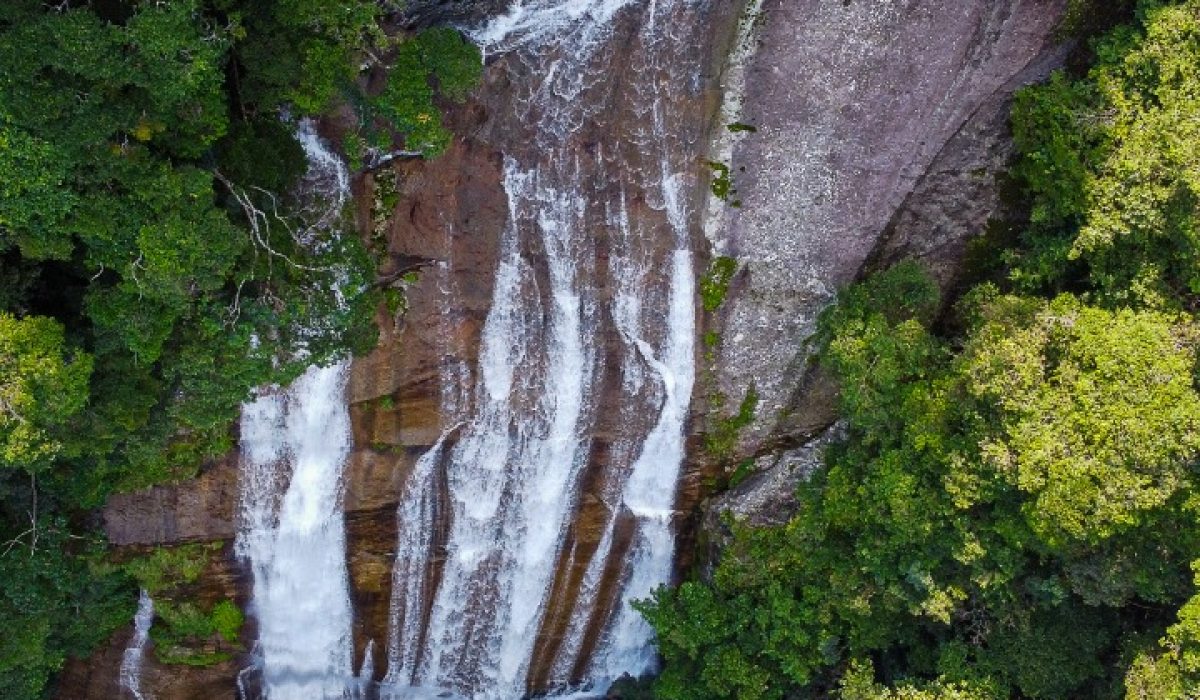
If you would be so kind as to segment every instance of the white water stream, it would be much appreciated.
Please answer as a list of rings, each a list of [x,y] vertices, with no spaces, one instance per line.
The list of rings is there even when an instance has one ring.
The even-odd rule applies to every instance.
[[[263,700],[316,700],[347,697],[359,684],[353,673],[352,610],[348,584],[344,520],[342,507],[343,471],[351,449],[350,419],[345,395],[350,361],[342,360],[330,365],[311,367],[287,389],[263,388],[256,399],[243,406],[240,438],[241,458],[239,527],[235,551],[250,562],[254,584],[250,611],[258,624],[258,641],[255,653]],[[308,122],[302,124],[297,134],[311,164],[301,193],[326,207],[312,215],[313,226],[330,227],[347,198],[349,178],[341,161],[325,147]]]
[[[501,143],[510,218],[501,235],[490,310],[484,324],[473,390],[450,386],[461,374],[444,375],[443,412],[451,426],[413,468],[400,498],[386,675],[379,692],[385,698],[465,697],[510,700],[524,697],[565,541],[579,511],[583,473],[590,468],[602,473],[601,541],[579,566],[582,579],[570,601],[561,644],[553,648],[548,682],[568,693],[567,682],[582,680],[589,692],[600,693],[620,675],[649,672],[655,663],[650,628],[629,605],[669,579],[674,549],[672,518],[684,448],[684,424],[694,382],[695,286],[684,172],[695,165],[669,114],[673,75],[688,36],[671,25],[674,10],[690,0],[519,0],[508,13],[472,34],[487,55],[500,55],[511,69],[511,150]],[[287,390],[267,389],[242,409],[242,511],[236,551],[249,560],[255,578],[251,612],[258,625],[257,661],[263,699],[314,700],[368,695],[371,665],[355,676],[341,476],[351,448],[346,394],[347,361],[326,367],[313,367]],[[594,463],[594,433],[609,407],[600,405],[606,362],[619,365],[618,400],[633,416],[610,464]],[[624,59],[643,82],[628,87],[627,117],[638,125],[590,144],[588,132],[600,133],[619,96],[609,68]],[[300,129],[313,172],[325,173],[331,203],[345,202],[345,170],[312,132]],[[622,57],[617,26],[627,12],[635,12],[635,55]],[[596,598],[605,576],[616,573],[616,597],[609,606]],[[625,163],[621,148],[637,148],[636,163]],[[600,231],[611,241],[607,251],[597,249]],[[606,358],[606,343],[619,347]]]
[[[621,592],[586,675],[591,692],[601,692],[618,676],[651,671],[655,661],[650,628],[630,604],[669,579],[675,544],[671,524],[684,448],[683,428],[694,382],[695,280],[681,179],[686,153],[673,139],[665,100],[672,52],[656,57],[656,48],[676,40],[666,22],[677,2],[662,0],[645,5],[629,0],[532,0],[518,4],[472,35],[485,51],[524,68],[511,90],[516,119],[533,130],[503,164],[510,219],[502,234],[490,310],[483,329],[473,414],[422,457],[409,477],[398,512],[399,532],[384,697],[420,697],[438,687],[476,698],[515,699],[526,695],[531,662],[565,536],[574,516],[597,413],[602,324],[606,304],[626,351],[620,361],[631,395],[649,395],[651,419],[612,498],[601,543],[589,563],[549,681],[560,684],[577,664],[621,514],[637,527],[621,568]],[[632,88],[647,125],[634,136],[650,165],[633,174],[600,143],[591,154],[577,137],[586,125],[602,123],[615,87],[607,71],[618,55],[612,41],[622,9],[642,12],[641,53],[646,86]],[[431,554],[438,469],[444,469],[450,523],[440,578],[432,596],[425,568]],[[646,203],[666,225],[650,228],[631,222],[622,194],[619,208],[600,188],[607,182],[645,192]],[[597,270],[596,226],[607,228],[615,242],[606,270]],[[655,269],[646,251],[669,249],[667,274]],[[605,274],[613,296],[607,300],[596,281]],[[662,306],[643,309],[656,297]]]
[[[123,653],[118,680],[120,687],[128,691],[135,700],[149,700],[149,696],[141,691],[141,674],[145,651],[154,617],[154,608],[153,601],[146,591],[140,591],[138,607],[134,619],[134,633]]]
[[[263,697],[269,700],[315,700],[341,697],[352,684],[352,611],[348,588],[344,527],[341,503],[341,472],[350,450],[350,426],[344,391],[349,363],[341,362],[330,366],[311,368],[285,392],[268,392],[243,407],[241,425],[243,522],[237,538],[237,552],[250,560],[254,577],[252,612],[259,626],[258,654],[262,671]]]

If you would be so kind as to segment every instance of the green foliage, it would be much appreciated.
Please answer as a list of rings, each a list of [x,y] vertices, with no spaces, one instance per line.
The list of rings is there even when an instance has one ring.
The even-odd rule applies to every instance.
[[[231,601],[223,600],[215,605],[210,616],[213,628],[218,635],[227,642],[231,643],[236,642],[240,634],[241,629],[244,624],[244,616],[240,609]]]
[[[1047,85],[1028,89],[1019,96],[1012,122],[1022,156],[1016,172],[1026,183],[1033,206],[1033,220],[1026,237],[1027,247],[1015,260],[1015,278],[1028,289],[1067,289],[1086,282],[1089,298],[1107,305],[1132,304],[1155,307],[1179,307],[1200,290],[1200,240],[1197,233],[1197,166],[1200,154],[1195,124],[1200,122],[1200,100],[1192,88],[1200,78],[1200,19],[1195,2],[1144,2],[1139,3],[1140,27],[1117,29],[1096,44],[1097,64],[1085,80],[1073,82],[1060,73]]]
[[[0,310],[0,466],[10,469],[39,470],[63,451],[64,432],[69,428],[71,420],[83,407],[87,398],[88,382],[92,369],[92,358],[84,353],[72,352],[65,348],[63,327],[53,319],[42,317],[18,319]]]
[[[299,117],[316,116],[342,102],[364,103],[364,57],[398,52],[414,58],[393,67],[392,81],[435,86],[418,106],[440,130],[433,96],[461,99],[482,70],[477,54],[457,33],[442,29],[400,42],[384,35],[374,0],[173,0],[169,2],[67,2],[8,0],[0,4],[0,467],[0,541],[12,540],[34,551],[29,572],[8,564],[27,557],[0,551],[0,586],[26,596],[9,619],[21,621],[21,633],[0,649],[0,697],[34,697],[67,654],[84,654],[129,618],[129,573],[151,590],[195,573],[185,551],[157,552],[120,570],[92,565],[79,547],[65,545],[52,557],[44,553],[52,528],[68,544],[95,518],[88,514],[112,493],[190,477],[204,461],[229,451],[238,406],[258,384],[288,381],[306,366],[370,348],[375,340],[374,312],[381,302],[372,259],[357,237],[339,234],[346,217],[335,212],[316,227],[309,212],[326,204],[291,194],[307,163],[293,134]],[[107,605],[95,605],[96,614],[61,614],[65,599],[89,600],[88,581],[120,602],[123,619],[107,616]],[[237,626],[229,609],[219,606],[211,623],[219,640]],[[408,124],[387,125],[384,144],[410,136]],[[85,636],[69,630],[77,618],[93,624]],[[184,629],[197,615],[176,611]]]
[[[325,111],[357,79],[358,50],[381,39],[376,19],[377,5],[369,0],[344,0],[334,3],[323,0],[269,0],[258,2],[239,0],[212,0],[213,8],[232,22],[232,32],[237,39],[231,56],[237,77],[236,98],[241,110],[265,119],[272,118],[279,105],[290,104],[303,113],[316,114]]]
[[[196,666],[205,666],[226,661],[240,648],[237,643],[244,620],[243,614],[232,601],[224,600],[214,605],[207,612],[199,605],[193,602],[156,601],[156,621],[150,632],[155,654],[159,661],[165,664]]]
[[[440,94],[453,101],[462,102],[478,83],[482,74],[482,57],[478,48],[472,43],[466,40],[456,31],[447,27],[437,27],[424,30],[412,41],[422,54],[421,60],[428,74],[435,79]]]
[[[652,700],[654,696],[650,681],[646,679],[636,679],[626,676],[617,680],[609,689],[607,697],[619,700]]]
[[[756,389],[752,384],[747,390],[735,413],[729,416],[716,418],[705,438],[705,446],[709,453],[722,462],[728,461],[734,454],[738,437],[741,431],[753,422],[759,399]],[[714,397],[714,407],[724,405],[724,396],[717,393]]]
[[[1083,306],[1073,297],[1061,297],[1027,318],[1029,306],[1014,298],[999,298],[986,306],[987,321],[972,334],[962,357],[968,395],[998,409],[993,415],[1003,418],[998,435],[979,442],[988,469],[1011,477],[1030,500],[1024,505],[1029,525],[1047,545],[1067,549],[1081,542],[1094,544],[1140,526],[1190,484],[1191,462],[1200,451],[1200,399],[1194,385],[1196,330],[1181,317],[1150,312],[1109,311]],[[970,504],[971,496],[964,490],[962,504]]]
[[[828,341],[823,360],[840,378],[850,437],[827,451],[826,466],[798,495],[801,513],[784,528],[757,530],[740,527],[710,586],[696,582],[660,592],[643,609],[656,629],[667,666],[657,688],[663,698],[778,697],[832,681],[841,662],[852,657],[888,660],[885,677],[910,676],[935,685],[876,692],[877,697],[925,697],[919,693],[969,692],[959,682],[1042,699],[1099,694],[1112,683],[1104,663],[1125,633],[1160,621],[1187,591],[1186,568],[1200,534],[1184,505],[1194,462],[1200,454],[1200,397],[1194,385],[1196,326],[1175,314],[1098,310],[1067,296],[1048,302],[979,290],[962,308],[968,332],[956,354],[917,319],[937,305],[932,289],[903,268],[850,290],[823,322]]]
[[[106,640],[113,630],[129,621],[135,610],[136,594],[125,577],[97,566],[103,548],[96,541],[76,539],[61,519],[38,519],[36,533],[28,530],[17,545],[0,548],[0,618],[6,622],[5,634],[0,636],[0,697],[15,700],[38,700],[43,697],[42,689],[48,678],[62,667],[68,655],[84,655]],[[28,498],[31,493],[26,489],[21,495]],[[26,513],[26,526],[31,524]]]
[[[68,178],[69,162],[55,146],[6,124],[0,119],[0,225],[0,246],[8,238],[19,246],[23,254],[33,259],[66,258],[71,253],[68,239],[55,235],[77,203],[76,195],[62,185]]]
[[[723,302],[728,292],[729,285],[737,269],[737,260],[727,256],[717,256],[711,263],[700,281],[699,289],[703,307],[707,312],[712,312],[719,308]]]
[[[903,683],[893,689],[876,683],[873,665],[870,661],[854,660],[839,682],[838,700],[992,700],[1000,697],[990,688],[973,686],[969,683],[936,681],[932,683],[919,685]]]
[[[145,556],[136,558],[125,563],[123,568],[150,596],[155,596],[160,592],[196,581],[207,565],[212,551],[220,547],[219,542],[212,545],[192,544],[170,547],[158,547]]]
[[[710,184],[710,189],[714,196],[724,201],[734,192],[730,166],[726,164],[709,160],[708,165],[712,171],[713,178]]]
[[[261,118],[250,122],[238,121],[233,125],[229,134],[218,144],[217,157],[224,175],[232,181],[246,188],[259,188],[271,192],[288,192],[304,173],[307,164],[304,152],[286,125],[274,118]]]
[[[213,605],[205,605],[194,599],[195,589],[191,584],[195,583],[221,549],[221,542],[158,548],[117,566],[106,565],[104,571],[121,570],[134,579],[141,588],[154,597],[156,619],[151,629],[157,658],[163,663],[196,666],[204,666],[228,660],[241,648],[238,643],[245,616],[233,601],[221,600]]]
[[[435,89],[430,80],[431,75],[441,95],[460,102],[478,81],[482,70],[482,60],[477,47],[463,39],[456,31],[448,28],[434,28],[426,30],[399,45],[383,91],[369,104],[390,126],[403,134],[407,149],[421,152],[430,157],[440,154],[449,144],[450,134],[442,125],[439,111],[434,103]]]
[[[51,12],[34,4],[13,12],[0,28],[0,165],[8,174],[0,205],[0,246],[26,264],[48,261],[8,301],[12,310],[53,317],[66,328],[61,355],[75,358],[88,390],[55,392],[63,405],[41,401],[42,412],[72,422],[53,452],[61,457],[43,483],[75,506],[95,506],[113,487],[129,488],[189,474],[201,460],[229,448],[228,425],[251,386],[298,371],[301,362],[288,360],[292,338],[304,335],[315,361],[342,347],[363,317],[357,295],[349,293],[359,317],[311,303],[312,289],[332,290],[346,275],[337,271],[363,262],[332,246],[306,246],[286,232],[286,220],[253,235],[233,199],[247,185],[220,180],[211,169],[212,155],[223,155],[237,175],[239,159],[258,157],[292,172],[251,179],[248,185],[288,185],[295,175],[298,147],[280,128],[238,124],[231,139],[221,142],[231,125],[225,63],[239,33],[205,13],[211,8],[197,0],[172,3],[145,3],[116,18],[86,7]],[[249,144],[256,137],[288,158],[265,158]],[[371,272],[361,267],[348,269],[347,291]],[[279,342],[252,347],[253,336]]]
[[[1180,608],[1177,621],[1169,627],[1157,647],[1143,649],[1134,660],[1125,677],[1126,698],[1130,700],[1142,699],[1165,700],[1182,700],[1200,695],[1200,593],[1192,597]],[[1198,572],[1195,582],[1200,587],[1200,562],[1195,562],[1192,567]]]
[[[1061,23],[1060,33],[1066,37],[1076,38],[1092,36],[1101,31],[1109,29],[1117,23],[1127,21],[1131,15],[1137,0],[1068,0],[1067,7]]]
[[[927,326],[933,319],[940,305],[940,292],[937,286],[916,262],[905,261],[873,275],[841,292],[836,305],[828,309],[820,318],[821,338],[828,343],[834,330],[843,328],[850,324],[866,322],[897,325],[910,319]]]

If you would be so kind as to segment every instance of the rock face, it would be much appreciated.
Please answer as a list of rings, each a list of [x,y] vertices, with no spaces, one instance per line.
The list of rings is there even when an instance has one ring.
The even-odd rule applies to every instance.
[[[761,456],[756,459],[750,477],[711,500],[704,527],[706,534],[711,538],[724,532],[726,527],[711,516],[728,513],[737,519],[755,527],[783,525],[796,513],[795,490],[822,464],[824,447],[844,436],[844,426],[835,423],[801,446]]]
[[[706,502],[702,518],[698,527],[701,533],[695,554],[704,576],[710,576],[722,551],[731,541],[732,533],[727,521],[729,517],[757,528],[784,525],[797,513],[796,490],[823,464],[824,450],[829,444],[843,437],[845,425],[836,423],[823,430],[803,445],[762,455],[754,460],[748,478]]]
[[[199,477],[181,485],[161,486],[138,492],[115,495],[110,499],[103,512],[106,533],[111,544],[119,546],[208,541],[233,538],[235,530],[234,516],[237,498],[237,455],[230,455],[206,467]]]
[[[892,0],[888,2],[802,0],[766,0],[763,5],[758,49],[746,68],[744,107],[737,119],[758,129],[743,136],[729,163],[739,207],[728,212],[725,224],[709,230],[715,249],[738,260],[739,270],[713,329],[721,336],[714,369],[722,393],[740,398],[752,383],[761,399],[755,421],[743,434],[742,453],[751,455],[779,442],[795,442],[818,428],[832,400],[826,384],[806,376],[807,339],[813,332],[817,316],[842,287],[854,280],[869,259],[881,263],[909,254],[922,259],[943,282],[953,282],[967,239],[983,232],[998,203],[996,178],[1012,151],[1006,117],[1013,89],[1043,78],[1065,58],[1053,35],[1066,3],[1062,0]]]
[[[925,262],[944,285],[954,283],[967,240],[983,230],[999,201],[995,177],[1012,153],[1006,115],[1013,89],[1043,77],[1063,59],[1052,33],[1066,0],[765,0],[746,68],[743,104],[730,119],[752,125],[728,156],[734,192],[706,229],[715,253],[734,257],[740,265],[723,306],[704,323],[717,337],[692,412],[710,411],[704,390],[739,399],[752,383],[762,399],[754,421],[741,437],[739,455],[757,457],[752,476],[698,512],[709,472],[697,420],[687,448],[693,458],[681,487],[679,510],[695,512],[679,533],[680,567],[687,566],[693,541],[721,538],[717,513],[727,510],[761,524],[788,518],[795,484],[820,462],[821,436],[834,419],[832,382],[807,367],[807,340],[818,312],[864,268],[912,255]],[[472,380],[483,320],[490,308],[499,232],[508,216],[501,154],[489,146],[489,120],[508,90],[506,71],[490,70],[472,101],[450,110],[449,125],[457,137],[447,153],[435,161],[400,161],[362,176],[355,185],[362,235],[383,238],[391,255],[381,273],[406,291],[407,307],[400,315],[380,310],[381,345],[354,365],[349,387],[354,440],[345,493],[350,578],[356,607],[355,666],[360,666],[369,640],[375,641],[377,672],[382,672],[396,540],[396,505],[415,462],[443,432]],[[212,465],[194,482],[114,497],[103,513],[110,540],[121,547],[231,539],[237,527],[237,455]],[[142,686],[160,700],[235,697],[235,675],[246,659],[206,669],[148,666]],[[72,662],[61,679],[57,697],[71,700],[112,699],[127,629],[87,662]],[[401,25],[469,21],[504,4],[427,1],[410,4]],[[602,503],[599,485],[587,485],[567,549],[595,546]],[[226,546],[224,562],[204,578],[221,595],[247,601],[249,578]],[[712,0],[713,73],[720,70],[739,1]],[[627,417],[616,410],[598,421],[595,460],[616,449],[605,429],[616,430]],[[685,112],[705,124],[719,103],[712,91],[695,91]],[[567,622],[550,618],[541,634],[553,643]],[[699,163],[690,198],[704,198]],[[563,581],[577,573],[563,567]],[[636,114],[612,114],[614,122]]]

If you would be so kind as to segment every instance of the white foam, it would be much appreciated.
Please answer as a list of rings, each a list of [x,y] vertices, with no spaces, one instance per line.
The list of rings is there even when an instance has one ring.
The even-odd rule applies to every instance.
[[[140,590],[138,607],[134,619],[134,633],[123,653],[119,676],[119,687],[126,689],[135,700],[151,700],[151,696],[141,691],[141,674],[145,651],[154,617],[154,607],[152,599],[145,590]]]
[[[312,700],[342,697],[354,683],[352,668],[352,614],[346,565],[344,525],[341,506],[342,474],[350,449],[350,422],[345,400],[348,360],[325,367],[312,367],[283,393],[265,395],[244,406],[241,424],[242,467],[241,524],[237,538],[237,551],[249,559],[254,577],[252,608],[259,630],[258,648],[264,700]]]

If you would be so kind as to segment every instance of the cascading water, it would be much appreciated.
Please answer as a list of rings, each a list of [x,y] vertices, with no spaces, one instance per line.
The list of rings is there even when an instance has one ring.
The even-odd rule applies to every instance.
[[[649,672],[654,662],[650,628],[629,604],[669,579],[674,548],[671,522],[684,450],[684,427],[694,379],[695,277],[690,248],[695,216],[683,192],[696,150],[670,116],[673,71],[699,72],[699,64],[669,21],[689,0],[535,0],[519,4],[472,35],[488,55],[500,57],[510,74],[509,113],[496,116],[495,145],[505,153],[504,178],[510,216],[501,238],[490,311],[483,328],[472,411],[417,463],[406,483],[400,505],[385,697],[420,697],[423,689],[447,689],[476,698],[516,699],[537,688],[582,684],[599,693],[619,675]],[[580,511],[585,474],[603,503],[598,545],[566,544]],[[606,457],[597,457],[597,431],[623,421]],[[619,92],[610,68],[621,60],[640,83]],[[548,634],[546,612],[551,607],[566,612],[567,625]],[[616,110],[626,113],[630,129],[615,132],[609,121]],[[618,594],[606,604],[597,598],[615,582]],[[436,547],[446,554],[437,567],[429,566]],[[615,45],[636,26],[631,47]],[[535,656],[544,658],[538,680],[532,677]],[[613,388],[607,378],[613,364],[621,378]]]
[[[141,673],[145,650],[154,616],[154,608],[153,601],[146,591],[142,590],[139,596],[138,608],[134,618],[134,633],[123,653],[119,674],[119,686],[124,689],[136,700],[149,700],[141,690]]]
[[[243,407],[241,426],[243,523],[237,538],[238,553],[250,560],[254,576],[252,611],[259,627],[258,653],[262,673],[263,697],[269,700],[312,700],[341,697],[352,684],[352,616],[345,556],[345,535],[341,504],[341,471],[351,449],[349,417],[344,396],[348,365],[345,361],[330,366],[311,368],[284,393],[266,393]]]
[[[353,675],[352,608],[349,594],[342,501],[342,473],[351,448],[350,419],[345,395],[350,361],[343,360],[330,365],[311,367],[287,389],[267,388],[241,409],[241,510],[236,545],[238,555],[249,559],[254,579],[251,610],[258,624],[257,665],[261,675],[261,695],[264,700],[314,700],[345,697],[361,684]],[[313,226],[328,227],[348,196],[348,177],[340,161],[327,150],[309,123],[303,123],[297,135],[309,156],[310,168],[305,184],[309,199],[325,201],[326,208],[315,213]]]

